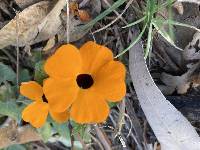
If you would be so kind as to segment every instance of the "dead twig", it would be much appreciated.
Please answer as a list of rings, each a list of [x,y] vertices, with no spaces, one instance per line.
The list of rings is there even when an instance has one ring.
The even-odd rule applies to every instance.
[[[103,0],[107,6],[108,5],[110,8],[111,6],[111,5],[107,0]],[[126,24],[128,24],[126,20],[124,20],[124,19],[121,15],[120,19]],[[118,16],[120,16],[120,15],[116,10],[112,11]]]
[[[87,150],[87,146],[80,135],[81,134],[77,134],[76,136],[77,138],[80,142],[83,148],[83,150]]]
[[[17,46],[16,47],[17,57],[16,72],[16,78],[17,88],[19,88],[19,21],[18,23],[19,16],[19,12],[16,11],[16,36],[17,34],[16,38],[16,42]]]
[[[94,128],[96,132],[97,136],[103,145],[105,149],[106,150],[112,150],[111,145],[110,147],[110,142],[103,132],[98,126],[99,125],[94,125]]]
[[[122,18],[122,16],[126,11],[132,3],[134,0],[130,0],[127,4],[125,8],[122,12],[121,14],[117,15],[117,17],[115,19],[105,26],[93,32],[93,34],[101,31],[104,30],[113,24],[118,20]],[[125,24],[127,25],[127,21]]]
[[[70,18],[69,14],[70,16],[69,12],[70,14],[69,5],[69,0],[66,0],[67,7],[66,12],[67,10],[67,22],[66,29],[67,39],[67,43],[71,42],[70,41],[70,37],[69,28],[70,20]]]

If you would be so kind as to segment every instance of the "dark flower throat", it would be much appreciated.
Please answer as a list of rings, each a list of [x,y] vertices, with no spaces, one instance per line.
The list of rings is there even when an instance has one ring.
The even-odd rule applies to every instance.
[[[76,81],[79,87],[83,89],[87,89],[91,87],[93,85],[94,81],[91,75],[87,74],[81,74],[77,76]]]
[[[46,98],[44,94],[42,97],[43,102],[49,103],[48,102]]]

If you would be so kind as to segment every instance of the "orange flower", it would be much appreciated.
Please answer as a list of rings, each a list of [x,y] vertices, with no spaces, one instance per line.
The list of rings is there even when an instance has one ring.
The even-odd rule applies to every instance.
[[[69,115],[66,111],[61,113],[57,113],[51,110],[49,106],[48,102],[43,93],[43,89],[38,83],[33,81],[28,81],[30,82],[24,82],[20,87],[20,93],[24,96],[32,100],[34,100],[34,102],[29,105],[24,109],[22,113],[22,117],[24,121],[28,122],[34,126],[34,127],[39,128],[43,126],[45,122],[48,115],[48,113],[49,111],[53,119],[60,123],[64,122],[64,121],[68,120],[69,116]]]
[[[51,107],[54,111],[58,112],[62,112],[70,108],[70,117],[78,123],[97,123],[105,121],[109,113],[109,109],[107,101],[111,102],[115,102],[119,101],[124,97],[126,92],[125,77],[125,68],[123,64],[118,61],[114,61],[112,51],[105,47],[97,44],[93,42],[88,42],[82,46],[79,51],[76,47],[70,44],[64,45],[59,48],[54,55],[49,58],[46,63],[44,68],[46,72],[50,77],[46,81],[44,85],[44,92],[48,99]]]

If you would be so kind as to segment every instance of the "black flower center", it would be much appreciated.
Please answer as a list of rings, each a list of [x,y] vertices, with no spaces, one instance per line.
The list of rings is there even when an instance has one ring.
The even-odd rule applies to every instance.
[[[93,85],[94,81],[91,75],[87,74],[81,74],[77,76],[76,81],[79,87],[83,89],[87,89],[91,87]]]
[[[43,102],[49,103],[48,102],[46,98],[44,94],[42,97]]]

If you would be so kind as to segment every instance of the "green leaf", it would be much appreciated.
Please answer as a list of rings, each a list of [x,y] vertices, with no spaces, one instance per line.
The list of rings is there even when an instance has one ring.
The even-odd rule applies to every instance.
[[[0,101],[0,114],[3,115],[8,116],[18,121],[20,121],[21,117],[21,108],[16,104],[14,100],[11,101],[3,102]]]
[[[12,89],[12,88],[9,83],[5,82],[5,84],[1,86],[0,87],[0,101],[5,101],[15,98],[15,94],[13,90]]]
[[[152,34],[152,29],[153,31],[152,26],[153,26],[151,22],[150,24],[150,27],[149,28],[147,42],[147,46],[145,50],[145,60],[147,58],[150,51],[152,47],[152,39],[153,35]]]
[[[66,124],[62,124],[56,123],[56,122],[52,120],[51,122],[53,126],[53,127],[57,132],[58,134],[66,139],[68,139],[70,142],[71,137],[70,136],[70,131],[68,127],[67,122]]]
[[[14,71],[8,66],[0,62],[0,85],[2,82],[9,81],[14,82],[16,77],[16,75]]]
[[[143,22],[146,18],[146,16],[142,17],[142,18],[135,21],[131,23],[130,23],[127,25],[121,28],[126,28],[131,27],[138,24],[139,23]]]
[[[91,142],[91,137],[89,133],[90,127],[89,125],[83,124],[79,124],[73,121],[74,122],[71,121],[73,128],[73,133],[74,135],[79,134],[84,141],[84,142],[88,143]]]
[[[43,80],[48,77],[44,70],[44,67],[45,61],[41,61],[37,63],[36,62],[35,68],[35,72],[34,77],[35,81],[36,81],[41,84],[43,84]]]
[[[114,107],[119,103],[115,102],[109,102],[108,104],[110,108]]]
[[[30,81],[31,79],[31,77],[28,70],[26,69],[24,69],[20,71],[19,74],[19,83],[24,82]]]
[[[120,6],[128,0],[117,0],[113,5],[99,15],[87,24],[82,27],[81,26],[82,30],[86,30],[88,28],[94,25],[94,24],[102,19],[109,14],[115,10]]]
[[[131,49],[138,41],[139,43],[139,41],[142,37],[142,36],[144,33],[147,27],[147,23],[146,23],[143,28],[139,35],[135,38],[137,39],[134,39],[132,43],[124,50],[122,51],[116,56],[113,58],[117,58],[121,56]]]
[[[50,123],[48,122],[46,122],[44,126],[41,128],[37,129],[40,134],[41,135],[44,142],[47,142],[50,137],[51,137],[51,133],[52,129]]]
[[[26,150],[26,148],[22,145],[13,145],[11,146],[10,146],[4,150]]]
[[[157,20],[153,20],[152,23],[155,28],[160,35],[168,42],[174,47],[179,50],[182,51],[184,50],[179,47],[177,46],[176,45],[167,32],[160,27],[158,23],[157,25]]]

